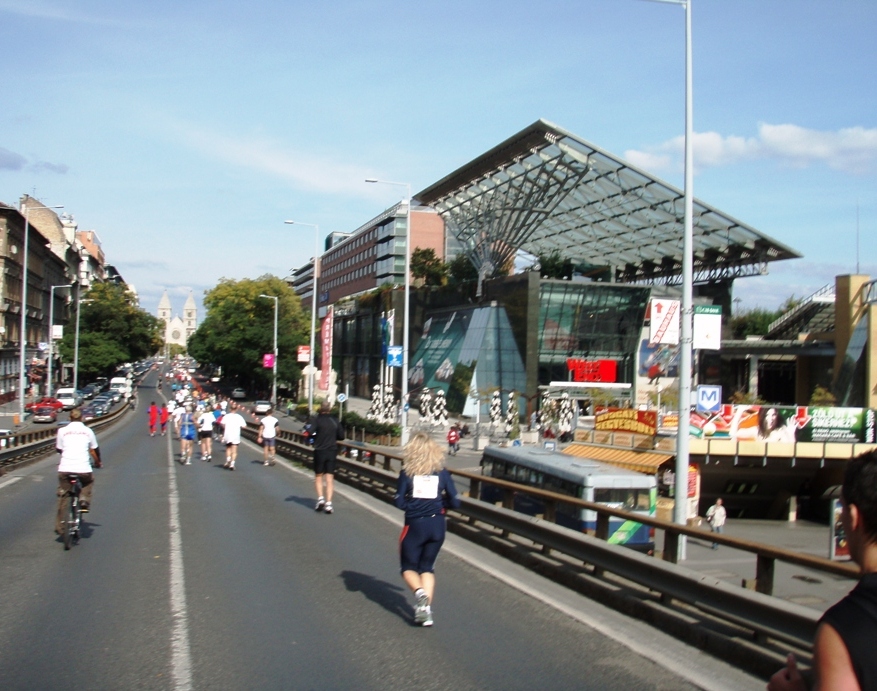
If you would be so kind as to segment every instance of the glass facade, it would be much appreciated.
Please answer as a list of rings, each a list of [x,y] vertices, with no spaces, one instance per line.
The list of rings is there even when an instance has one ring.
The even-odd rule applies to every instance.
[[[646,287],[593,283],[579,283],[555,280],[542,280],[540,284],[538,337],[539,383],[569,380],[567,358],[588,360],[611,359],[618,361],[618,381],[634,382],[636,354],[651,288]]]

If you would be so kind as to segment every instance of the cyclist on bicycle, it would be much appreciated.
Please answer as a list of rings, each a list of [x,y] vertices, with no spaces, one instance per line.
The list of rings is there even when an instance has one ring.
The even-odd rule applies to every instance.
[[[65,499],[71,488],[70,475],[75,475],[79,477],[82,487],[80,503],[80,513],[88,513],[90,506],[94,480],[92,467],[101,468],[102,464],[97,440],[93,431],[81,422],[81,410],[77,408],[70,411],[70,423],[57,431],[56,448],[60,456],[58,471],[59,487],[57,492],[59,499],[54,531],[60,535],[62,531],[64,516]]]

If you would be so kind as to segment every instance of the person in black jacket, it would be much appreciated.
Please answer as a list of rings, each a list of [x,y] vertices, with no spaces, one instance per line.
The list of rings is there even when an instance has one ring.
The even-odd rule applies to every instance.
[[[435,587],[435,562],[445,538],[445,509],[460,507],[460,502],[452,477],[444,465],[443,449],[424,432],[416,433],[405,447],[403,466],[398,481],[397,490],[394,500],[397,507],[405,511],[405,523],[400,539],[401,576],[413,593],[416,601],[414,613],[414,623],[424,626],[433,626],[432,604]]]
[[[851,557],[861,568],[859,583],[847,596],[827,610],[820,620],[815,636],[813,650],[812,689],[877,689],[877,658],[874,654],[874,642],[877,638],[877,451],[870,451],[850,461],[847,466],[842,487],[843,508],[841,518]],[[802,690],[812,687],[798,669],[794,655],[789,654],[786,667],[774,674],[768,685],[769,691]]]
[[[314,455],[315,483],[316,494],[318,498],[315,507],[316,512],[322,511],[327,514],[332,514],[334,510],[332,502],[334,482],[334,475],[338,449],[337,440],[343,440],[344,434],[339,422],[330,416],[331,406],[328,401],[322,401],[318,415],[313,422],[310,434],[313,441]]]

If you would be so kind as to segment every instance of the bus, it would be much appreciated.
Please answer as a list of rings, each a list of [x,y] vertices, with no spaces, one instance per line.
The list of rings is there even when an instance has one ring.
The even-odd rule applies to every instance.
[[[521,447],[502,448],[490,446],[485,449],[480,463],[483,476],[500,479],[604,505],[608,507],[654,517],[656,506],[656,481],[654,476],[638,473],[593,460],[580,458],[541,448]],[[649,554],[654,551],[654,529],[633,521],[610,517],[609,544],[620,544]],[[558,502],[556,509],[556,522],[560,525],[591,534],[595,533],[597,522],[597,512]],[[540,498],[517,493],[514,500],[515,510],[531,515],[544,514],[544,503]],[[503,489],[481,482],[480,500],[496,503],[502,500]]]

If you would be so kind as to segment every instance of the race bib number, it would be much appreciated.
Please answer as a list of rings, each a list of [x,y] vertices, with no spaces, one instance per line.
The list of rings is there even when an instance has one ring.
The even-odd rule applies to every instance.
[[[423,476],[417,476],[413,477],[413,488],[412,495],[414,498],[427,499],[435,499],[438,497],[439,477],[435,475]]]

